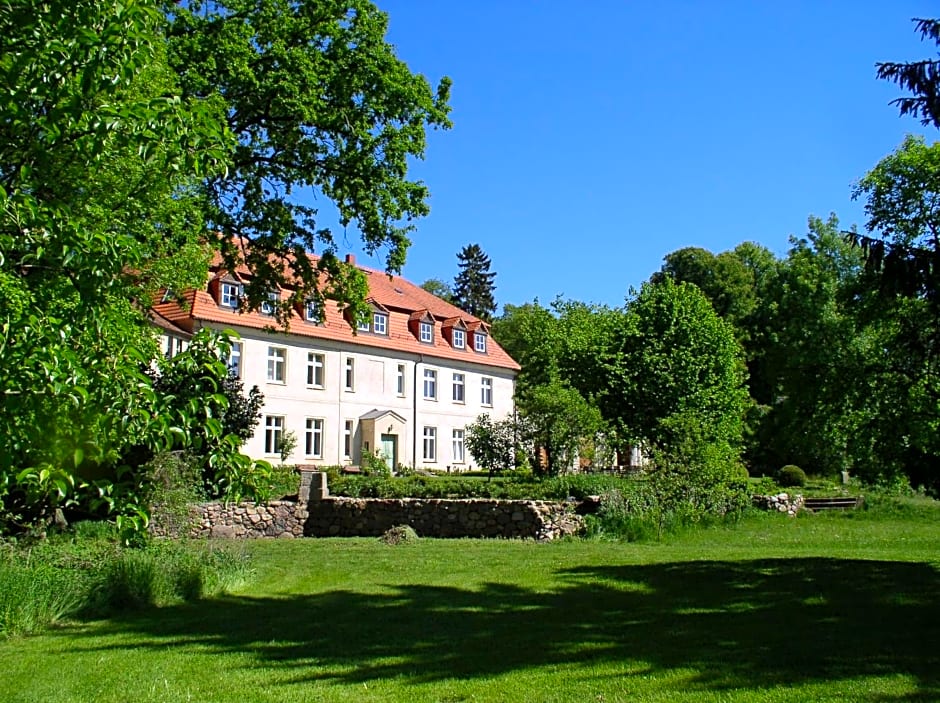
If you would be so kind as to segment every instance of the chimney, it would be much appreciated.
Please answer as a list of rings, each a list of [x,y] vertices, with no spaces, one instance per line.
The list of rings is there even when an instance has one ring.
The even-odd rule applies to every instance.
[[[356,263],[356,259],[354,254],[348,253],[350,254],[346,254],[345,261],[346,263],[354,266]]]

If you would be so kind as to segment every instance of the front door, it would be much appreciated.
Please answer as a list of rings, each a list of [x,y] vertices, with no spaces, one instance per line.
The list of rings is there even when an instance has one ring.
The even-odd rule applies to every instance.
[[[388,466],[394,471],[397,467],[397,442],[398,436],[389,434],[381,434],[381,456]]]

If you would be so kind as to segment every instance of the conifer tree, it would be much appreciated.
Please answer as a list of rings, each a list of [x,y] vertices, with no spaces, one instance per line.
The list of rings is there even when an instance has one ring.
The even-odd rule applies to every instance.
[[[495,289],[494,281],[496,274],[490,271],[491,260],[476,243],[463,248],[457,255],[460,270],[454,280],[453,293],[453,302],[459,308],[486,321],[491,321],[496,309],[496,305],[493,293]]]

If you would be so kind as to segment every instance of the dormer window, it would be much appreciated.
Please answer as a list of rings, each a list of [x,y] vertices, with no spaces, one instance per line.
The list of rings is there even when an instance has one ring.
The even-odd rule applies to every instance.
[[[422,321],[420,324],[419,333],[419,338],[422,343],[433,343],[433,325],[429,322]]]
[[[239,301],[242,296],[242,287],[240,284],[228,282],[222,282],[220,288],[220,306],[227,307],[234,309],[238,308]]]
[[[461,329],[452,329],[452,344],[454,348],[459,349],[465,349],[465,332]]]
[[[373,320],[372,331],[378,335],[388,335],[388,315],[377,312],[373,314]]]
[[[486,335],[481,332],[474,332],[474,350],[479,353],[486,353]]]
[[[271,291],[267,293],[266,299],[262,301],[260,312],[266,315],[273,315],[279,300],[279,294],[275,291]]]
[[[304,319],[309,322],[319,322],[318,309],[316,304],[313,300],[309,300],[305,303],[304,310]]]
[[[370,332],[371,330],[370,324],[368,320],[357,323],[357,330],[361,332]]]

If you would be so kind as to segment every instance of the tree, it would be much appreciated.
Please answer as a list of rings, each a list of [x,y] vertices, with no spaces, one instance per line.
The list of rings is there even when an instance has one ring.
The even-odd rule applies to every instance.
[[[457,255],[459,271],[454,280],[453,293],[453,301],[456,306],[477,317],[486,321],[491,321],[496,310],[496,305],[493,293],[495,289],[494,281],[496,274],[490,271],[491,260],[476,243],[465,246]]]
[[[892,103],[898,106],[901,115],[910,115],[921,120],[922,124],[940,127],[940,61],[932,59],[912,62],[882,62],[876,64],[878,78],[892,81],[902,88],[911,92],[914,96],[895,99]],[[940,46],[940,20],[932,19],[915,19],[916,31],[920,33],[922,39],[929,39]]]
[[[0,7],[0,73],[5,89],[0,99],[0,267],[0,496],[4,504],[0,521],[13,528],[47,516],[53,507],[77,500],[114,500],[112,479],[119,459],[129,446],[166,447],[172,440],[173,428],[187,428],[154,411],[155,397],[142,367],[157,353],[152,331],[140,306],[155,288],[203,284],[209,255],[200,237],[205,232],[194,184],[224,167],[229,145],[216,108],[208,102],[180,99],[166,64],[159,9],[147,2],[108,3],[51,0],[37,5],[6,3]]]
[[[422,283],[420,287],[426,291],[448,302],[451,302],[453,298],[453,292],[450,286],[445,282],[439,279],[431,278]]]
[[[398,273],[404,263],[412,220],[428,213],[426,185],[406,178],[409,159],[424,157],[427,127],[448,127],[449,79],[442,79],[434,92],[424,77],[411,73],[385,40],[387,16],[366,0],[271,0],[260,5],[254,0],[197,0],[183,4],[165,0],[169,62],[178,73],[183,94],[221,106],[227,128],[238,139],[226,171],[209,176],[202,185],[208,223],[220,232],[223,257],[231,270],[243,260],[254,273],[245,290],[248,305],[257,308],[274,285],[295,291],[281,306],[282,319],[296,302],[311,301],[321,312],[327,298],[351,309],[353,320],[365,311],[366,284],[361,271],[338,260],[335,232],[320,218],[318,210],[297,197],[304,193],[323,197],[337,207],[340,227],[355,226],[370,254],[385,248],[387,270]],[[320,254],[315,266],[304,254],[308,251]]]
[[[492,333],[494,338],[522,367],[516,381],[516,394],[522,394],[529,388],[546,384],[558,376],[560,348],[559,327],[557,317],[548,309],[542,306],[536,301],[519,306],[508,304],[504,307],[503,315],[492,322]]]
[[[556,381],[530,389],[519,401],[519,412],[523,420],[521,424],[523,437],[537,451],[532,464],[549,475],[555,475],[572,467],[582,448],[592,445],[597,436],[603,429],[603,421],[599,410],[585,399],[574,389],[565,383]]]
[[[690,433],[694,428],[696,444],[703,453],[717,450],[729,460],[735,460],[740,452],[743,416],[746,404],[745,376],[742,352],[731,327],[717,316],[705,295],[693,284],[674,282],[668,276],[658,283],[647,283],[626,306],[626,319],[614,338],[614,346],[606,364],[607,387],[598,398],[598,404],[608,421],[613,423],[622,438],[669,453],[688,445]]]
[[[487,414],[481,414],[476,421],[466,427],[466,445],[470,453],[480,466],[489,472],[491,477],[496,472],[513,468],[515,464],[516,434],[515,424],[512,418],[508,418],[501,420],[494,420]]]

